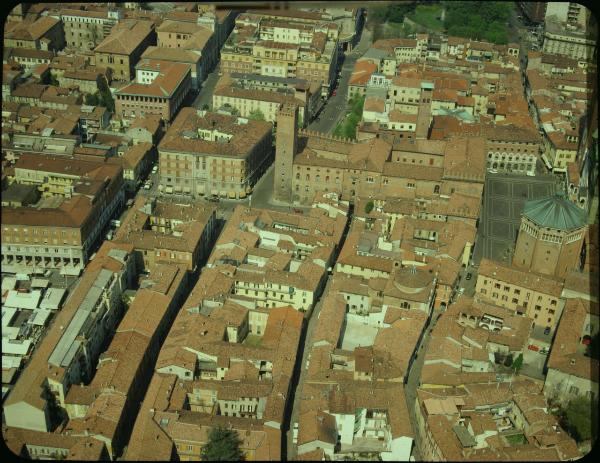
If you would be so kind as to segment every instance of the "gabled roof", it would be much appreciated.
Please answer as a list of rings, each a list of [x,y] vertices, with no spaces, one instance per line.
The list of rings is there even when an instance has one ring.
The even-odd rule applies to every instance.
[[[567,199],[558,195],[538,200],[527,201],[524,206],[523,216],[525,216],[540,226],[550,228],[564,230],[570,230],[582,227],[586,224],[585,212]]]

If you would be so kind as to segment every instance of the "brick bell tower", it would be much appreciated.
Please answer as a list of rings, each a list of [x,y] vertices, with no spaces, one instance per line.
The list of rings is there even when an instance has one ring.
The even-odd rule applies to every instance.
[[[293,159],[297,151],[298,131],[298,106],[284,102],[280,108],[277,117],[276,145],[275,162],[274,182],[273,189],[275,199],[280,201],[291,202],[292,192]]]

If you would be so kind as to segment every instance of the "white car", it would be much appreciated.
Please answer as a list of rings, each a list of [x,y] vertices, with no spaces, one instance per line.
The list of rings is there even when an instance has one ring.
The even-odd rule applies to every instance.
[[[152,173],[156,173],[158,171],[158,167],[156,164],[152,169]]]

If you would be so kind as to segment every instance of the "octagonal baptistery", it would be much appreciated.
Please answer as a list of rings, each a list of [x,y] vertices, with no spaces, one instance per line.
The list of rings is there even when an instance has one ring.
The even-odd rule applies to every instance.
[[[550,197],[525,202],[513,260],[513,266],[531,270],[535,272],[562,278],[571,270],[582,268],[582,251],[587,228],[586,213],[562,195],[558,194]]]

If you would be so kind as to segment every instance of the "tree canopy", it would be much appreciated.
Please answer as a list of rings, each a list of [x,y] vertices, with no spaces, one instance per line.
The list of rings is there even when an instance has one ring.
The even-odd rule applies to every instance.
[[[377,7],[368,7],[368,17],[370,22],[377,24],[386,22],[386,21],[398,23],[403,23],[405,15],[413,11],[416,6],[416,2],[404,2],[402,3],[398,3]]]
[[[365,206],[365,213],[368,214],[373,210],[374,206],[374,202],[371,200],[367,202]]]
[[[509,2],[479,1],[453,1],[444,3],[446,14],[444,22],[448,35],[468,38],[478,40],[484,40],[498,44],[504,44],[508,43],[507,23],[511,13],[512,6]]]
[[[521,352],[517,357],[512,363],[512,369],[518,374],[523,365],[523,355]]]
[[[256,110],[251,111],[248,116],[248,119],[254,120],[265,121],[266,119],[264,114],[260,109],[256,109]]]
[[[356,128],[359,122],[361,121],[365,97],[356,94],[348,101],[351,109],[350,112],[344,120],[338,125],[334,131],[334,135],[354,139],[356,138]]]
[[[241,441],[236,431],[219,427],[210,429],[209,440],[206,445],[202,448],[201,455],[201,459],[204,461],[239,461],[243,459],[243,453],[240,448]]]
[[[579,397],[571,400],[564,411],[565,427],[574,439],[579,442],[585,441],[597,437],[598,408],[598,404],[585,397]]]

